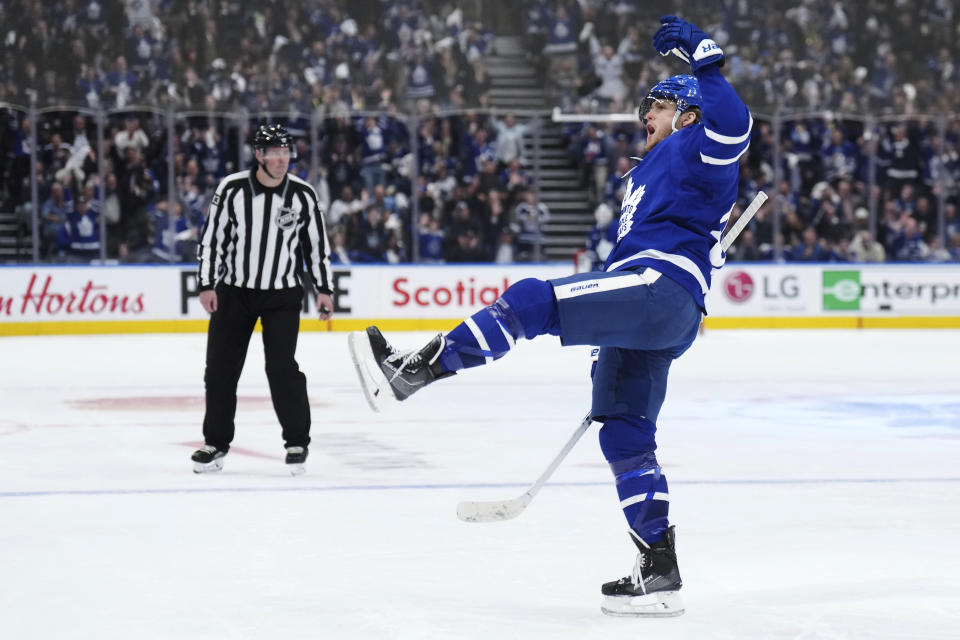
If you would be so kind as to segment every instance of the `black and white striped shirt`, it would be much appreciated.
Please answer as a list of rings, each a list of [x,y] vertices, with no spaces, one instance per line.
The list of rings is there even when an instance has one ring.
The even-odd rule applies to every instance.
[[[256,179],[254,169],[229,175],[221,181],[211,202],[208,216],[198,249],[199,291],[211,289],[220,281],[238,287],[263,290],[289,288],[301,285],[301,271],[305,263],[321,293],[332,293],[323,216],[314,187],[289,173],[278,187],[265,187]]]

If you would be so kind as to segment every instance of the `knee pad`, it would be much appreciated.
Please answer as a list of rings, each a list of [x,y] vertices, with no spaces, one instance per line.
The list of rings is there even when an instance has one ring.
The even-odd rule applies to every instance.
[[[647,455],[652,456],[653,464],[657,464],[653,452],[656,448],[655,436],[656,426],[650,421],[645,418],[635,418],[627,416],[618,416],[613,418],[607,419],[599,434],[600,447],[607,461],[612,465],[616,464],[621,461]]]
[[[559,318],[553,288],[548,282],[533,278],[526,278],[511,285],[491,307],[492,311],[516,339],[523,337],[529,339],[542,334],[559,335]]]

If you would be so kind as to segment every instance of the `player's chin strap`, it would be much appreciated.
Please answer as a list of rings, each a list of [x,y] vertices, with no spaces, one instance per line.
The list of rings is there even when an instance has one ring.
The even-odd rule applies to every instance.
[[[682,113],[678,108],[674,115],[671,123],[671,127],[673,132],[678,132],[679,130],[676,125],[679,119],[682,115]]]

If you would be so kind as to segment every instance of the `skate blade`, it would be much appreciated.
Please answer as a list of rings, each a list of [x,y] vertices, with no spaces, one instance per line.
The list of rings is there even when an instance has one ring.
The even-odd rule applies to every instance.
[[[305,464],[286,464],[287,468],[290,474],[295,477],[304,474],[306,470]]]
[[[684,605],[678,591],[665,591],[639,596],[605,596],[601,606],[602,611],[605,615],[627,617],[670,617],[682,615],[685,611]]]
[[[369,344],[369,339],[365,332],[351,332],[348,337],[348,344],[352,359],[366,400],[373,411],[380,412],[385,405],[395,402],[396,398],[385,375],[377,364]]]
[[[223,457],[216,459],[209,463],[194,462],[193,472],[197,474],[218,472],[222,470],[223,464]]]

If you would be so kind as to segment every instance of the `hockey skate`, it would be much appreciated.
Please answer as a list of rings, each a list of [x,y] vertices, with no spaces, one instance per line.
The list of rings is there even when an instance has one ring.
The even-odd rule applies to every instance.
[[[296,476],[303,474],[306,470],[305,466],[305,462],[308,456],[308,450],[306,447],[294,446],[286,447],[286,452],[285,463],[291,475]]]
[[[200,473],[219,472],[223,466],[223,459],[227,452],[219,449],[212,445],[204,445],[193,453],[191,458],[194,463],[194,473]]]
[[[663,541],[649,545],[631,535],[639,550],[632,575],[602,585],[602,593],[604,597],[601,608],[604,614],[616,616],[657,617],[677,616],[684,613],[684,607],[678,592],[682,585],[676,560],[674,527],[670,526],[666,533]]]
[[[443,334],[439,334],[419,350],[401,353],[391,346],[376,327],[370,326],[363,332],[352,332],[348,338],[349,348],[366,398],[373,411],[380,411],[382,407],[394,401],[402,401],[420,389],[438,379],[454,375],[454,372],[443,372],[438,359],[446,344]]]

